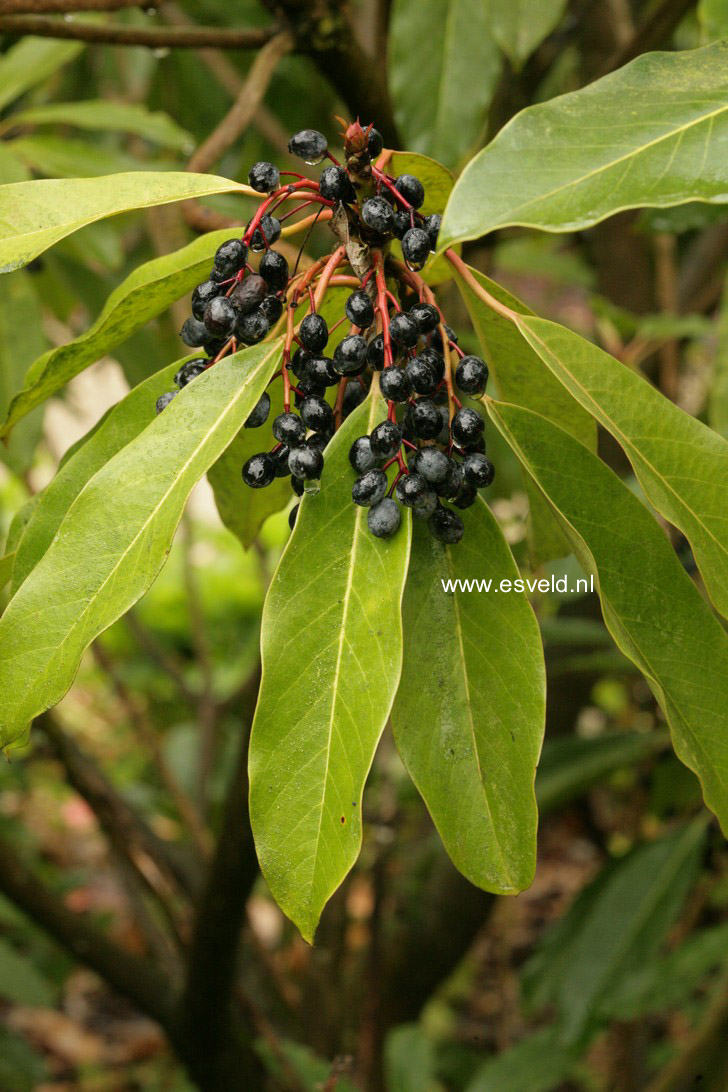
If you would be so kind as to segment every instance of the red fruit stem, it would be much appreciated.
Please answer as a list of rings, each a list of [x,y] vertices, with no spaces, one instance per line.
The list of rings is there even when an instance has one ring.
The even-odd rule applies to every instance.
[[[379,183],[384,185],[407,211],[414,211],[413,207],[396,188],[396,186],[390,181],[389,177],[375,166],[372,166],[372,172],[375,178]]]

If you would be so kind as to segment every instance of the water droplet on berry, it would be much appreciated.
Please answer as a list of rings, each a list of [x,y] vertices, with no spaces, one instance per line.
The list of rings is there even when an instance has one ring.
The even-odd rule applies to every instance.
[[[318,494],[320,491],[320,479],[306,479],[304,482],[304,492],[309,495],[313,496]]]

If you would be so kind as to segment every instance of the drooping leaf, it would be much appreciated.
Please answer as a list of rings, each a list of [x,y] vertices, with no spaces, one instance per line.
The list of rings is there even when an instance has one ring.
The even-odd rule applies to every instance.
[[[629,458],[644,492],[657,510],[684,533],[690,543],[710,597],[722,614],[728,616],[728,505],[725,498],[728,479],[728,441],[674,405],[646,381],[598,347],[556,323],[533,317],[517,318],[519,328],[548,367],[574,397],[616,438]]]
[[[561,1043],[574,1045],[596,1028],[599,1002],[625,973],[645,966],[654,958],[681,909],[696,877],[705,839],[705,822],[701,819],[638,849],[604,869],[593,883],[582,891],[568,912],[551,931],[541,949],[526,966],[523,981],[525,993],[531,1007],[555,1006]]]
[[[482,0],[395,0],[390,24],[389,43],[389,77],[396,119],[408,148],[433,156],[448,166],[455,166],[476,144],[484,128],[487,110],[500,70],[499,52],[488,27],[487,9]]]
[[[544,1028],[533,1033],[479,1066],[464,1092],[525,1092],[550,1092],[566,1080],[578,1057],[577,1051],[558,1042],[552,1028]]]
[[[523,110],[470,162],[457,183],[447,207],[439,239],[441,249],[457,241],[476,238],[505,225],[525,225],[552,231],[571,231],[585,228],[623,209],[644,206],[664,207],[698,200],[713,203],[728,202],[728,188],[724,168],[728,138],[728,43],[723,42],[692,51],[644,54],[626,66],[584,88]]]
[[[235,435],[262,392],[280,355],[279,341],[250,348],[224,360],[183,389],[167,409],[103,466],[87,483],[69,509],[51,545],[14,596],[0,622],[0,691],[4,695],[0,717],[0,744],[5,745],[17,739],[33,717],[59,700],[72,683],[83,651],[94,638],[116,620],[146,591],[164,562],[190,490]]]
[[[6,419],[0,431],[0,437],[7,436],[17,421],[65,385],[68,381],[167,308],[205,277],[217,246],[231,235],[229,231],[216,231],[203,236],[177,251],[140,265],[111,293],[99,316],[87,331],[69,343],[50,350],[35,360],[27,373],[23,387],[12,400]]]
[[[632,768],[639,762],[663,749],[668,737],[661,732],[610,732],[594,738],[569,737],[553,740],[545,746],[540,760],[536,782],[536,796],[540,810],[553,810],[572,800],[615,771],[624,768]]]
[[[641,669],[667,717],[676,754],[700,779],[706,804],[716,813],[724,828],[728,830],[728,780],[722,724],[728,699],[728,637],[680,564],[662,530],[643,505],[599,458],[544,418],[522,408],[488,400],[487,406],[490,416],[551,503],[583,568],[596,577],[605,622],[620,649]]]
[[[462,514],[466,532],[458,546],[443,547],[418,520],[414,529],[412,553],[403,609],[405,644],[402,676],[392,715],[396,743],[405,765],[423,797],[453,863],[474,884],[491,892],[514,893],[530,885],[535,867],[537,814],[534,790],[535,770],[542,742],[545,711],[545,671],[538,623],[523,593],[467,592],[451,581],[517,579],[520,575],[500,529],[485,503],[481,500]]]
[[[516,70],[520,69],[523,63],[543,40],[557,27],[566,6],[566,0],[486,0],[490,29],[491,33]]]
[[[75,58],[84,48],[83,42],[57,41],[43,38],[25,37],[7,51],[0,61],[0,110],[30,88],[42,82],[61,67]]]
[[[0,273],[8,272],[26,264],[54,244],[84,225],[119,213],[217,193],[237,193],[260,197],[250,187],[225,178],[184,172],[154,172],[138,171],[99,178],[43,179],[0,187]]]
[[[596,449],[596,425],[593,419],[568,392],[561,383],[545,371],[538,355],[514,324],[486,305],[455,270],[455,280],[466,304],[484,356],[491,370],[498,392],[503,399],[533,410],[553,421],[590,448]],[[571,551],[563,532],[527,473],[526,485],[529,501],[529,544],[533,566],[554,558],[564,556]],[[499,301],[518,313],[531,316],[532,312],[524,303],[478,271],[469,267],[477,282]]]
[[[4,418],[13,395],[22,381],[23,376],[31,361],[46,348],[47,342],[39,318],[41,302],[30,275],[20,271],[15,277],[7,279],[0,294],[0,418]],[[42,430],[42,410],[36,410],[14,433],[7,444],[0,444],[0,459],[20,474],[29,467]]]
[[[275,899],[310,942],[324,906],[359,856],[362,834],[361,804],[364,784],[398,684],[402,659],[401,603],[409,555],[410,526],[407,512],[398,533],[389,540],[375,539],[367,530],[367,511],[352,504],[351,489],[355,477],[347,460],[351,442],[386,417],[386,406],[375,391],[344,423],[327,449],[320,494],[303,498],[296,525],[269,589],[262,621],[263,677],[251,736],[249,765],[251,822],[261,868]]]
[[[56,124],[67,125],[87,130],[99,130],[103,132],[122,132],[135,135],[165,147],[180,151],[189,151],[194,142],[192,135],[183,129],[164,112],[148,110],[144,105],[100,100],[87,100],[67,103],[48,103],[27,108],[13,115],[13,125],[37,125]]]
[[[107,413],[99,424],[76,447],[75,451],[63,461],[56,475],[39,497],[18,543],[12,579],[12,590],[14,594],[45,553],[71,505],[88,481],[115,455],[143,431],[156,417],[156,400],[164,392],[174,388],[173,377],[181,360],[159,372],[135,388],[120,402]]]

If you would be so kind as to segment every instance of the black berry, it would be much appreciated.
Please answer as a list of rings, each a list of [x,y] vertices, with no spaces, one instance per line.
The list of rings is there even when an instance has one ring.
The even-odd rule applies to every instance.
[[[376,537],[386,539],[395,534],[401,523],[401,512],[396,502],[391,498],[386,497],[370,508],[367,514],[367,525],[370,533]]]
[[[378,469],[370,469],[355,481],[352,490],[352,498],[355,504],[362,506],[368,506],[376,504],[385,496],[388,486],[386,474]]]
[[[242,469],[243,481],[249,486],[255,488],[262,488],[271,484],[276,475],[276,466],[275,461],[271,455],[266,453],[259,453],[252,456],[247,460]]]
[[[423,499],[425,494],[430,490],[427,481],[421,475],[416,472],[412,472],[402,476],[398,482],[396,488],[397,497],[401,504],[407,507],[414,507]]]
[[[383,148],[383,139],[381,134],[376,128],[372,127],[369,130],[367,145],[367,150],[370,157],[375,158],[380,154]]]
[[[414,347],[419,337],[419,332],[417,324],[409,315],[399,312],[390,320],[390,334],[392,339],[396,344],[406,348]]]
[[[353,468],[356,472],[361,474],[372,469],[377,465],[378,459],[372,450],[369,436],[363,436],[355,440],[350,449],[349,454],[349,460]]]
[[[394,225],[392,207],[383,197],[373,197],[365,200],[361,207],[361,218],[367,227],[381,235],[390,234]]]
[[[230,297],[234,302],[239,314],[245,314],[258,308],[268,292],[268,286],[264,278],[257,274],[249,274],[234,287]]]
[[[224,296],[220,296],[211,300],[207,305],[204,312],[204,323],[210,333],[218,337],[226,338],[230,336],[238,314],[237,309],[231,299]]]
[[[311,382],[323,387],[332,386],[338,382],[340,378],[334,369],[333,362],[330,358],[323,356],[317,355],[311,357],[308,362],[306,370],[307,378]]]
[[[289,265],[287,260],[280,252],[270,249],[264,255],[260,262],[259,273],[273,290],[280,290],[286,287],[289,279]]]
[[[316,432],[324,432],[334,427],[334,416],[332,408],[322,397],[307,397],[301,404],[300,410],[301,418],[306,427]]]
[[[405,200],[415,209],[419,209],[424,201],[425,191],[421,182],[416,176],[409,174],[402,174],[395,181],[395,187]]]
[[[283,305],[281,300],[275,295],[268,295],[261,301],[260,310],[265,316],[271,326],[281,317],[283,310]]]
[[[413,462],[414,469],[433,485],[445,480],[449,472],[450,460],[445,453],[434,447],[425,447],[418,451],[415,456]]]
[[[281,226],[279,221],[275,217],[265,214],[261,219],[259,225],[253,232],[250,244],[253,251],[261,251],[274,244],[280,236],[281,232]]]
[[[457,411],[452,420],[451,426],[452,436],[455,442],[459,444],[468,444],[478,441],[484,433],[484,420],[478,412],[470,408],[465,407]]]
[[[304,442],[306,430],[302,420],[295,414],[291,412],[285,412],[278,415],[273,422],[272,431],[276,440],[292,447],[297,447]]]
[[[469,355],[462,358],[458,363],[455,374],[455,379],[458,386],[465,393],[476,396],[483,394],[486,388],[489,372],[486,364],[480,357]]]
[[[488,487],[493,482],[495,475],[495,468],[492,462],[482,453],[473,452],[465,455],[462,463],[465,480],[476,489]]]
[[[209,359],[205,358],[196,358],[183,364],[174,376],[174,381],[176,386],[181,389],[203,372],[210,363]]]
[[[391,366],[383,370],[380,380],[381,393],[387,400],[399,403],[405,403],[411,394],[412,387],[405,368],[398,366]]]
[[[368,391],[358,383],[349,382],[345,390],[342,411],[342,416],[344,420],[356,407],[362,403]]]
[[[421,333],[426,334],[435,330],[439,324],[440,318],[437,309],[431,304],[422,302],[416,304],[410,308],[409,314],[416,322]]]
[[[419,399],[414,405],[409,408],[407,415],[407,422],[415,436],[424,439],[434,439],[438,437],[442,426],[442,420],[439,408],[430,399]]]
[[[261,341],[268,334],[270,327],[269,321],[261,309],[246,314],[238,317],[235,326],[235,335],[247,345],[252,345]]]
[[[289,470],[293,476],[306,480],[319,479],[324,465],[324,458],[322,453],[317,447],[310,445],[295,447],[290,451],[288,462]]]
[[[256,428],[262,426],[266,421],[269,415],[271,402],[269,394],[265,391],[244,423],[244,428]]]
[[[382,334],[378,334],[368,343],[367,358],[367,363],[375,370],[381,370],[384,366],[384,342]]]
[[[321,352],[326,346],[328,339],[328,327],[325,319],[320,314],[315,313],[304,316],[299,329],[299,338],[304,348],[313,353]]]
[[[337,201],[353,201],[356,195],[354,189],[347,173],[342,167],[331,165],[324,168],[319,179],[319,193],[327,199]]]
[[[344,338],[337,346],[334,352],[333,367],[337,374],[341,376],[355,376],[359,374],[365,369],[367,361],[367,343],[361,335],[351,335]]]
[[[437,240],[442,220],[441,214],[432,214],[424,217],[424,228],[427,232],[430,239],[431,249],[436,250]]]
[[[278,188],[280,180],[280,173],[278,168],[273,163],[262,161],[256,163],[251,167],[248,176],[249,185],[258,192],[265,193],[269,193]]]
[[[216,251],[214,259],[214,269],[225,278],[233,277],[245,265],[247,258],[247,246],[238,238],[233,238],[221,244]]]
[[[408,361],[405,369],[412,388],[416,393],[426,395],[433,394],[438,384],[438,377],[434,367],[429,360],[420,356]]]
[[[361,329],[368,328],[374,320],[374,307],[371,299],[365,291],[360,290],[352,293],[348,298],[345,305],[345,313],[350,322]]]
[[[456,544],[461,540],[464,530],[464,526],[459,516],[450,509],[440,506],[435,509],[428,521],[428,526],[433,537],[446,544]]]
[[[224,290],[219,284],[211,280],[208,280],[198,285],[193,291],[191,301],[191,307],[194,318],[201,322],[204,317],[204,312],[207,305],[211,300],[223,294]]]
[[[191,316],[185,321],[180,332],[180,336],[185,345],[192,347],[197,347],[202,346],[209,337],[209,332],[203,322]]]
[[[326,156],[328,149],[326,137],[318,131],[310,129],[304,129],[293,135],[288,143],[288,150],[291,154],[303,159],[310,164],[317,164]]]
[[[399,449],[402,441],[402,428],[394,422],[387,420],[376,426],[370,434],[370,441],[372,450],[377,457],[385,460],[394,456]]]
[[[424,265],[431,250],[430,237],[425,230],[415,227],[408,230],[402,238],[402,253],[408,265],[415,269],[420,269]]]
[[[163,394],[156,400],[156,410],[157,414],[161,413],[171,402],[179,391],[171,391]]]

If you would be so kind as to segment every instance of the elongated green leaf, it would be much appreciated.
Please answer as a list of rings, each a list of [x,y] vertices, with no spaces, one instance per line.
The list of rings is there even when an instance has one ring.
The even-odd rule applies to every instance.
[[[721,303],[718,325],[718,334],[713,366],[713,372],[709,395],[708,414],[710,425],[728,441],[728,282],[726,282]]]
[[[225,526],[237,536],[246,549],[252,544],[266,519],[286,506],[291,496],[290,478],[277,478],[268,488],[253,491],[242,482],[241,468],[249,457],[265,448],[267,442],[261,434],[269,435],[265,427],[257,429],[242,429],[233,441],[209,470],[207,477],[212,488],[220,517]],[[270,418],[282,410],[282,403],[279,407],[272,407]]]
[[[545,363],[570,392],[618,441],[630,460],[643,490],[656,509],[688,537],[711,599],[722,614],[728,616],[728,442],[698,420],[683,412],[643,379],[596,346],[563,327],[543,319],[527,317],[517,319],[519,328]]]
[[[37,174],[48,176],[52,179],[65,178],[73,179],[103,176],[144,169],[158,171],[167,169],[167,163],[151,163],[138,159],[116,147],[96,144],[86,139],[73,138],[50,134],[36,133],[18,137],[9,142],[9,146],[17,157]]]
[[[42,38],[26,37],[8,50],[0,61],[0,110],[30,88],[42,82],[55,71],[75,58],[85,48],[81,42],[54,41]]]
[[[206,175],[178,172],[159,173],[140,171],[99,178],[48,179],[17,183],[0,187],[0,273],[10,271],[26,264],[52,245],[84,225],[119,213],[217,193],[231,192],[259,197],[250,187],[224,178]]]
[[[0,558],[0,592],[4,589],[11,577],[15,560],[15,553],[6,553],[6,554]]]
[[[477,143],[485,124],[487,110],[500,70],[500,58],[494,39],[489,32],[487,8],[483,0],[395,0],[390,26],[389,47],[389,74],[396,119],[407,146],[414,151],[429,154],[449,166],[455,166]]]
[[[596,577],[605,622],[620,649],[641,669],[667,717],[676,754],[701,780],[705,801],[728,830],[728,772],[725,761],[725,741],[722,726],[728,701],[728,637],[683,569],[662,530],[641,503],[605,464],[561,429],[541,417],[521,408],[488,400],[488,412],[553,507],[583,568]]]
[[[50,547],[17,592],[0,621],[0,692],[4,695],[0,717],[0,741],[4,746],[18,738],[33,717],[59,700],[72,683],[81,655],[91,640],[123,614],[147,589],[163,564],[189,492],[237,432],[263,390],[279,358],[280,342],[255,346],[222,361],[181,392],[168,408],[89,480],[70,508]]]
[[[518,70],[534,50],[557,26],[566,6],[566,0],[486,0],[491,33],[514,67]]]
[[[614,732],[593,738],[568,737],[554,740],[545,746],[539,764],[536,786],[537,802],[540,810],[553,810],[572,800],[616,770],[633,767],[637,763],[663,749],[668,741],[665,733]]]
[[[50,103],[31,107],[13,115],[13,125],[35,125],[56,124],[69,125],[77,128],[107,132],[124,132],[138,136],[165,147],[181,151],[190,151],[194,143],[193,137],[163,112],[152,112],[142,105],[100,100],[89,100],[67,103]]]
[[[563,384],[545,372],[539,356],[513,323],[485,304],[456,272],[455,279],[467,307],[484,356],[488,363],[500,396],[512,403],[524,406],[547,417],[590,448],[596,449],[596,425],[593,419],[565,389]],[[562,557],[570,552],[567,540],[530,477],[526,474],[526,487],[529,499],[529,544],[533,566],[556,557]],[[483,287],[499,301],[517,313],[530,316],[532,312],[524,303],[478,271],[470,267],[470,272]]]
[[[200,237],[180,250],[148,262],[138,267],[111,293],[98,318],[86,332],[70,342],[47,352],[36,360],[28,370],[23,387],[12,400],[6,419],[0,430],[0,437],[7,436],[17,421],[65,385],[68,381],[167,308],[206,275],[217,245],[230,236],[230,231],[217,231]]]
[[[545,1028],[536,1032],[479,1066],[464,1092],[526,1092],[551,1092],[566,1080],[578,1057],[578,1052],[558,1042],[552,1028]]]
[[[454,581],[518,579],[519,573],[498,524],[482,500],[462,514],[466,534],[457,546],[447,548],[434,541],[426,528],[417,521],[403,610],[405,637],[403,672],[392,715],[396,743],[405,765],[423,797],[453,863],[476,886],[499,893],[514,893],[530,885],[535,867],[537,814],[533,782],[543,735],[545,708],[545,675],[539,627],[524,593],[468,592]],[[422,637],[429,632],[426,654]]]
[[[39,496],[18,544],[12,578],[12,590],[14,594],[45,553],[71,505],[88,481],[115,455],[142,432],[156,417],[156,399],[167,390],[173,389],[173,377],[181,361],[164,369],[136,387],[119,403],[109,411],[69,458],[65,459],[55,477]]]
[[[596,880],[578,896],[573,906],[550,933],[541,951],[528,963],[522,982],[531,1007],[556,1006],[560,1040],[567,1045],[575,1043],[594,1029],[599,1002],[623,974],[647,965],[655,956],[680,911],[696,877],[705,838],[705,822],[701,819],[651,844],[644,845],[600,873]]]
[[[30,275],[20,271],[16,276],[6,281],[0,294],[0,418],[5,416],[12,396],[22,381],[23,374],[33,359],[46,348],[47,342],[39,318],[41,303]],[[17,473],[21,473],[29,467],[42,430],[42,411],[38,410],[26,419],[6,445],[0,443],[0,459],[5,462]]]
[[[351,504],[353,476],[347,457],[352,441],[386,417],[386,407],[375,391],[345,422],[327,449],[321,493],[303,498],[296,525],[271,584],[263,613],[262,634],[263,677],[251,738],[249,766],[251,822],[262,871],[278,904],[311,942],[322,910],[358,857],[362,835],[361,797],[374,752],[392,705],[402,664],[401,601],[408,563],[410,530],[407,512],[398,533],[386,542],[368,534],[366,511]]]
[[[17,157],[12,148],[12,143],[0,140],[0,185],[12,183],[22,182],[30,179],[30,172],[23,162]]]
[[[664,207],[698,200],[713,203],[728,202],[725,162],[728,143],[728,42],[691,51],[647,54],[585,88],[524,110],[509,122],[495,139],[471,161],[456,185],[447,208],[439,238],[440,249],[460,240],[475,238],[505,225],[526,225],[550,231],[570,231],[587,227],[621,210],[641,206]]]

